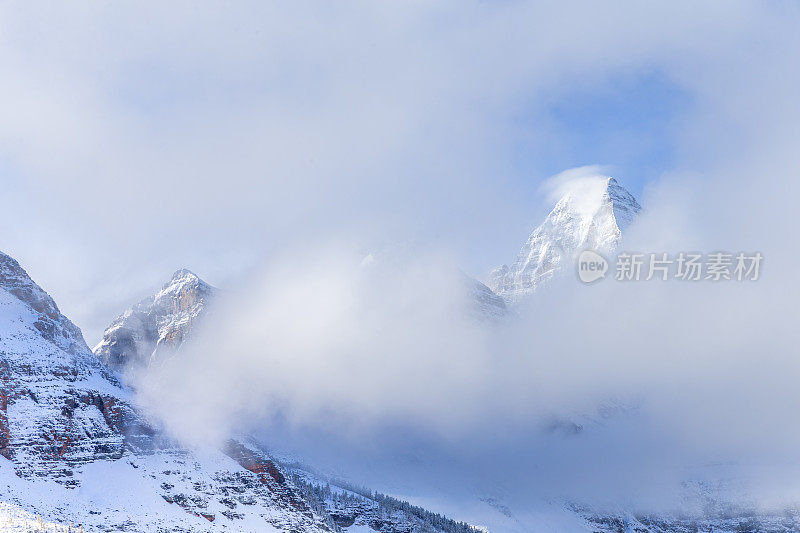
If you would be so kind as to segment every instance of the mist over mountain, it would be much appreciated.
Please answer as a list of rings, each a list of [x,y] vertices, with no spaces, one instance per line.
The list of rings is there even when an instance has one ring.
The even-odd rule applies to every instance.
[[[220,301],[219,320],[200,331],[178,354],[137,384],[142,400],[165,420],[174,433],[195,442],[223,439],[231,431],[252,433],[304,472],[318,467],[331,479],[342,478],[406,496],[492,530],[523,531],[538,527],[615,528],[622,521],[647,530],[654,522],[676,528],[709,527],[731,530],[751,521],[768,528],[795,520],[783,503],[749,496],[764,477],[758,449],[734,452],[735,426],[723,406],[709,400],[724,391],[694,385],[695,378],[706,384],[724,366],[732,377],[752,372],[745,355],[748,331],[738,331],[738,349],[729,351],[731,315],[710,314],[722,302],[749,300],[742,310],[755,324],[773,320],[754,313],[767,294],[723,285],[623,284],[610,279],[595,287],[584,286],[571,274],[575,253],[585,247],[603,250],[647,249],[647,229],[663,222],[662,206],[648,204],[645,212],[629,194],[613,191],[639,214],[620,223],[608,186],[619,187],[592,168],[565,173],[579,182],[557,178],[556,219],[569,222],[549,231],[553,243],[570,243],[547,279],[498,320],[475,320],[473,296],[465,292],[450,258],[419,252],[367,259],[343,245],[315,246],[277,258],[251,283]],[[761,411],[741,406],[735,416],[756,424]],[[500,300],[488,287],[477,285],[478,302]],[[690,378],[681,370],[700,361],[708,368]],[[589,201],[574,205],[583,186],[588,184]],[[714,451],[698,447],[699,429]],[[670,406],[692,404],[693,416]],[[213,387],[229,391],[224,397],[208,396]],[[775,485],[762,493],[785,490]]]
[[[4,529],[15,531],[79,528],[128,532],[194,530],[223,531],[232,527],[240,531],[330,531],[353,526],[396,533],[417,531],[459,533],[475,533],[472,527],[402,501],[349,485],[329,487],[334,481],[280,465],[252,440],[229,435],[219,448],[185,448],[161,429],[158,419],[150,419],[137,403],[134,392],[122,385],[114,368],[108,368],[89,351],[78,328],[60,312],[52,298],[34,282],[14,259],[0,252],[0,377],[3,386],[0,399],[0,492],[3,499],[0,508]],[[153,299],[138,305],[134,311],[158,309],[180,314],[192,309],[191,319],[197,318],[199,303],[192,299],[198,290],[208,293],[210,288],[192,273],[180,269]],[[110,367],[118,365],[119,358],[104,362]],[[171,341],[176,349],[183,341],[183,337]]]
[[[404,533],[800,531],[800,429],[793,422],[800,407],[796,270],[800,263],[794,218],[800,193],[800,33],[800,7],[791,2],[573,2],[444,0],[440,2],[214,2],[184,3],[0,4],[0,430],[0,531],[304,531]],[[745,257],[759,258],[758,276],[736,276]],[[689,256],[699,258],[697,276],[679,276]],[[595,278],[589,280],[574,258],[582,253]],[[663,277],[646,268],[655,257],[665,266]],[[632,275],[633,258],[645,261],[639,276]]]

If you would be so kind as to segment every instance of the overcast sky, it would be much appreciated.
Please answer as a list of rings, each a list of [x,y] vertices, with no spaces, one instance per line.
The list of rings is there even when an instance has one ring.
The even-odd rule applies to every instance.
[[[369,443],[387,442],[404,455],[423,442],[434,465],[437,453],[453,459],[454,471],[515,485],[522,500],[541,486],[609,490],[609,478],[630,496],[676,473],[675,464],[758,459],[766,499],[799,498],[796,424],[798,363],[796,249],[800,122],[800,8],[795,2],[567,2],[480,1],[336,2],[301,0],[288,2],[93,3],[62,5],[3,4],[0,17],[0,249],[16,258],[82,329],[90,346],[115,315],[156,288],[181,266],[236,294],[204,349],[183,351],[193,372],[177,361],[142,396],[184,435],[222,433],[244,413],[250,421],[285,416],[287,439],[320,441],[341,467],[346,454],[369,476]],[[530,310],[506,331],[478,328],[451,311],[455,292],[442,266],[458,266],[478,278],[513,256],[549,209],[546,179],[568,168],[600,164],[639,197],[646,210],[631,227],[624,245],[640,251],[763,252],[763,277],[754,285],[605,285],[538,292]],[[532,438],[543,415],[585,413],[617,394],[642,401],[647,413],[640,426],[602,431],[572,447]],[[412,252],[368,281],[354,279],[353,268],[367,252],[395,247]],[[396,456],[375,460],[389,471],[375,486],[398,479]],[[544,460],[537,488],[528,472]],[[440,478],[459,485],[451,470]],[[490,464],[494,474],[471,467]]]
[[[714,93],[736,73],[730,61],[754,50],[778,47],[797,13],[791,4],[672,2],[562,5],[554,2],[295,2],[134,4],[5,5],[0,13],[0,174],[1,180],[0,247],[19,259],[95,343],[112,316],[157,287],[177,268],[186,267],[224,287],[288,244],[345,236],[366,249],[409,242],[449,249],[466,271],[480,278],[495,265],[509,261],[547,210],[538,184],[548,176],[579,165],[603,164],[637,195],[667,172],[689,168],[712,157],[698,148],[698,122],[714,115],[724,126],[742,127],[722,109]]]

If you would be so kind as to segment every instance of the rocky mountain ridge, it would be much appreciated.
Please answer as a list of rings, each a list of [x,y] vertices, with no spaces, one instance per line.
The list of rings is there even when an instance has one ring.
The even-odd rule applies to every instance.
[[[96,356],[108,367],[120,371],[134,370],[157,364],[174,354],[203,317],[209,304],[216,296],[218,290],[201,280],[197,275],[186,269],[178,269],[156,295],[144,299],[118,316],[106,329],[102,339],[93,350]]]

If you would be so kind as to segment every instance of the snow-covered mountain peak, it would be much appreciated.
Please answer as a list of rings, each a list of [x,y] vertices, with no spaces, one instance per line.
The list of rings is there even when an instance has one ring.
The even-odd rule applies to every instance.
[[[94,349],[94,353],[109,367],[119,370],[138,367],[147,367],[176,351],[187,337],[204,312],[209,302],[215,295],[217,290],[187,269],[178,269],[156,294],[141,301],[116,318],[107,328],[101,341]]]
[[[44,338],[71,355],[80,352],[85,353],[89,351],[82,334],[81,330],[62,314],[53,299],[40,287],[34,282],[16,260],[0,251],[0,287],[24,303],[35,315],[34,326]]]
[[[208,285],[198,275],[186,268],[182,268],[175,271],[168,281],[164,286],[165,289],[171,286],[180,286],[189,283],[198,283],[204,285]]]
[[[167,313],[188,313],[195,316],[200,311],[208,300],[217,290],[188,269],[179,269],[172,276],[152,298],[152,304],[147,299],[140,303],[150,303],[150,307],[164,307]]]
[[[173,273],[171,280],[177,280],[186,278],[193,279],[199,279],[199,277],[193,272],[188,269],[184,268],[180,268]]]
[[[641,208],[636,199],[612,177],[594,175],[580,177],[559,184],[555,191],[558,195],[557,202],[542,224],[534,229],[511,266],[504,265],[491,272],[487,285],[509,303],[514,303],[535,291],[538,286],[552,277],[556,271],[572,260],[574,255],[585,249],[608,251],[616,247],[621,238],[623,229],[627,228]]]
[[[588,223],[594,219],[603,211],[610,208],[619,229],[627,227],[641,207],[631,193],[621,186],[615,178],[602,176],[593,176],[573,180],[565,183],[556,188],[558,199],[553,212],[566,211]]]

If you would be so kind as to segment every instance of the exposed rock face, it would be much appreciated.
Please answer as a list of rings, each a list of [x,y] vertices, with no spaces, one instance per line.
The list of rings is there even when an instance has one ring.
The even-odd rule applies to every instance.
[[[75,466],[98,459],[119,458],[126,447],[138,450],[151,445],[151,430],[135,413],[129,403],[129,397],[119,386],[115,376],[100,364],[88,349],[78,328],[62,315],[52,298],[30,279],[16,261],[0,252],[0,408],[0,454],[15,461],[16,472],[26,475],[52,475],[63,478],[65,483],[72,483],[72,470]]]
[[[112,322],[106,330],[100,343],[94,348],[94,352],[101,361],[109,367],[119,371],[148,367],[161,361],[173,354],[190,334],[204,314],[208,304],[215,296],[216,290],[190,271],[182,269],[177,271],[156,295],[145,299],[126,311]]]
[[[568,264],[582,250],[610,251],[618,245],[624,230],[642,209],[636,199],[613,178],[598,178],[569,189],[546,218],[544,222],[533,231],[511,266],[503,265],[491,272],[487,285],[508,303],[514,303],[529,295],[553,276],[556,271]]]

